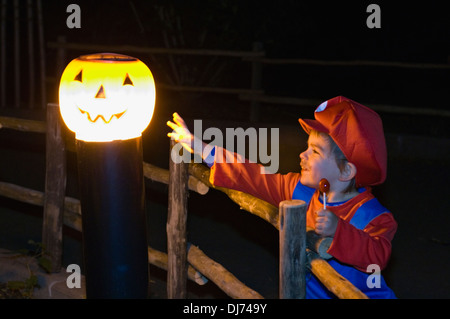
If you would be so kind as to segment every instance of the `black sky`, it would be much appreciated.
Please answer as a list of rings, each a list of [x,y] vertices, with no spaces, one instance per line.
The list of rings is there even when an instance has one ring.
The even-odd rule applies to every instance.
[[[449,54],[449,14],[444,1],[411,2],[403,1],[378,2],[381,10],[381,29],[369,29],[366,24],[366,20],[370,13],[366,12],[367,6],[373,1],[301,1],[295,0],[272,1],[238,0],[218,1],[150,1],[140,0],[104,1],[53,1],[43,1],[47,38],[50,40],[63,33],[70,40],[99,43],[142,44],[152,46],[164,46],[162,31],[164,27],[158,19],[157,7],[173,5],[174,15],[179,17],[184,39],[184,46],[192,48],[199,46],[199,38],[202,31],[208,28],[209,47],[218,49],[232,46],[236,49],[249,50],[253,41],[261,41],[268,52],[277,57],[296,57],[334,59],[376,59],[398,61],[447,63]],[[65,21],[69,15],[66,10],[69,3],[79,3],[81,10],[81,29],[68,29]]]

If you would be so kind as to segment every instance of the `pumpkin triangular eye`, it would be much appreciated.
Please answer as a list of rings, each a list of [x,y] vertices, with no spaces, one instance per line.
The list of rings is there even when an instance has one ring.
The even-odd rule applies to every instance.
[[[105,91],[103,85],[101,85],[95,97],[96,98],[100,98],[104,99],[106,98]]]
[[[82,82],[82,71],[84,70],[80,70],[80,72],[75,76],[74,81],[77,81]]]
[[[134,86],[134,85],[131,79],[130,78],[128,73],[127,73],[123,83],[123,85],[129,85]]]

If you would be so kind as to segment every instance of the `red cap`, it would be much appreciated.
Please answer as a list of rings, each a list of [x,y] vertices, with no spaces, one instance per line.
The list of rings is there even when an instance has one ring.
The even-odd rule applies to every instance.
[[[355,179],[357,187],[381,184],[385,181],[387,168],[387,154],[382,122],[378,114],[374,111],[365,106],[343,96],[338,96],[322,103],[316,109],[314,115],[316,120],[304,119],[298,119],[306,133],[310,134],[311,129],[322,132],[330,135],[349,161],[355,165],[358,170]]]

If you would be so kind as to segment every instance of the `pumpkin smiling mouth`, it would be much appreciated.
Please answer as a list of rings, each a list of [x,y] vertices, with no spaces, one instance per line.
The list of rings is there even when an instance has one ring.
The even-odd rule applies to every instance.
[[[91,114],[87,111],[83,110],[79,107],[78,106],[79,111],[83,114],[86,114],[89,121],[93,123],[97,122],[97,120],[102,119],[105,124],[107,124],[111,122],[111,121],[114,117],[118,119],[123,116],[126,111],[126,110],[122,112],[114,114],[112,114],[107,120],[103,115],[99,114],[94,117],[96,118],[92,118]]]

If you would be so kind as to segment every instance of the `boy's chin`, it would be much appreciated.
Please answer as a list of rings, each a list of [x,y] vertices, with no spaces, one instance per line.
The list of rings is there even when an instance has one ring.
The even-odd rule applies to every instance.
[[[300,179],[300,182],[305,186],[312,188],[316,188],[318,187],[318,183],[316,183],[312,181],[308,178],[307,177],[302,175]]]

